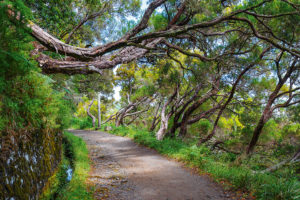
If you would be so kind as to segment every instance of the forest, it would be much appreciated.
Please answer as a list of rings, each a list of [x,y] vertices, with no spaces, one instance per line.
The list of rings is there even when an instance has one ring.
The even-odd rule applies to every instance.
[[[91,172],[95,173],[96,163],[91,145],[94,136],[101,132],[129,138],[136,143],[150,149],[195,171],[193,176],[208,176],[212,183],[220,186],[233,199],[300,200],[300,0],[98,0],[0,0],[0,199],[173,199],[168,189],[166,195],[136,198],[138,191],[131,197],[115,198],[94,183],[89,183]],[[196,199],[218,199],[196,196]],[[69,169],[73,177],[68,178]]]

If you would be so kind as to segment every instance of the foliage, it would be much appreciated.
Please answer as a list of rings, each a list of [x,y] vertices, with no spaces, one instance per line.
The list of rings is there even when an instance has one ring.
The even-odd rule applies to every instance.
[[[299,189],[299,182],[295,176],[295,174],[291,174],[285,177],[272,174],[265,174],[255,173],[250,169],[246,165],[238,166],[233,166],[230,159],[226,159],[226,157],[231,156],[230,153],[223,153],[223,156],[220,156],[203,145],[198,147],[196,145],[184,143],[180,140],[167,138],[161,141],[156,140],[153,134],[143,129],[137,128],[131,126],[127,127],[122,126],[116,127],[113,125],[107,125],[113,128],[110,133],[122,136],[126,136],[131,138],[138,143],[157,150],[158,152],[167,156],[183,162],[189,166],[196,167],[201,170],[200,173],[204,172],[209,174],[218,182],[224,183],[224,179],[228,182],[225,187],[237,190],[243,190],[254,193],[257,199],[270,200],[292,200],[299,199],[300,192]]]
[[[67,171],[71,164],[70,161],[74,162],[73,161],[73,158],[67,158],[66,153],[66,147],[67,149],[70,144],[65,142],[63,144],[62,158],[61,162],[56,170],[53,175],[49,178],[47,183],[45,187],[44,186],[43,191],[39,199],[43,200],[47,200],[56,199],[63,190],[64,190],[68,183],[67,177],[68,177]]]
[[[84,129],[91,128],[93,127],[92,120],[90,118],[86,117],[84,118],[73,118],[71,122],[71,128],[76,129]]]
[[[23,26],[18,20],[10,20],[7,14],[7,6],[11,5],[19,10],[20,21],[31,18],[30,10],[19,0],[14,1],[0,1],[0,59],[1,59],[0,72],[0,162],[1,179],[0,194],[0,199],[21,198],[32,199],[39,195],[47,179],[51,176],[61,159],[61,131],[69,126],[72,111],[71,106],[72,102],[65,97],[65,92],[58,91],[53,88],[53,81],[48,77],[40,73],[40,69],[29,53],[33,50],[32,39]],[[5,180],[12,180],[9,182],[5,181]]]
[[[1,125],[3,131],[4,127],[10,126],[15,129],[31,126],[37,128],[57,128],[62,129],[68,126],[68,120],[70,117],[70,103],[67,99],[63,99],[65,94],[52,89],[52,80],[38,72],[41,71],[36,67],[36,63],[30,58],[29,53],[32,49],[30,43],[31,39],[24,31],[21,26],[16,29],[11,29],[11,24],[8,20],[5,11],[4,3],[1,3],[1,29],[0,36],[3,40],[0,45],[0,58],[3,62],[0,69],[1,71],[0,79],[1,93],[0,97],[1,103]],[[16,1],[14,4],[18,7],[24,7],[24,15],[28,11],[20,1]]]
[[[60,199],[84,199],[86,200],[93,199],[92,194],[92,193],[88,191],[88,187],[86,184],[86,179],[88,175],[88,173],[90,169],[90,161],[88,157],[88,151],[85,143],[81,138],[77,137],[72,134],[68,132],[64,132],[64,136],[71,146],[72,152],[74,158],[73,162],[73,166],[74,168],[72,178],[71,180],[64,189],[60,191],[59,198]]]
[[[296,48],[299,43],[299,16],[297,0],[281,1],[242,1],[192,0],[188,1],[172,0],[162,2],[146,20],[134,20],[143,14],[140,9],[142,0],[105,0],[100,2],[96,0],[38,0],[16,1],[2,0],[0,4],[0,93],[0,136],[2,165],[0,170],[4,171],[10,167],[10,174],[5,174],[8,178],[15,170],[8,159],[12,152],[23,152],[22,157],[14,160],[14,164],[20,162],[29,169],[24,160],[27,153],[31,155],[39,154],[43,162],[47,163],[44,168],[43,181],[52,174],[51,169],[59,162],[61,135],[61,131],[68,127],[84,129],[92,127],[91,119],[87,117],[86,108],[99,92],[101,92],[101,118],[108,119],[108,114],[115,114],[116,124],[129,124],[134,122],[138,128],[166,126],[163,136],[168,135],[174,139],[167,138],[162,141],[156,141],[152,134],[147,134],[142,130],[115,128],[122,134],[131,136],[138,142],[156,149],[161,152],[185,161],[212,173],[216,179],[228,179],[237,188],[247,189],[255,192],[259,198],[270,199],[295,198],[295,179],[288,180],[294,173],[295,167],[281,169],[271,175],[253,175],[252,170],[262,170],[286,158],[294,153],[299,145],[300,130],[299,126],[300,94],[299,52]],[[44,31],[29,32],[33,22],[57,38],[44,41],[40,36]],[[39,49],[40,55],[33,56],[33,37],[48,49]],[[120,88],[121,99],[118,103],[111,97],[115,86]],[[90,67],[101,69],[101,74],[85,74]],[[90,110],[91,115],[97,116],[97,103],[93,103]],[[42,75],[40,67],[47,73],[60,71],[67,74]],[[236,154],[242,154],[246,151],[250,158],[241,158]],[[120,63],[115,71],[103,70],[111,67]],[[209,140],[206,146],[195,146],[204,141]],[[37,153],[34,149],[38,147],[40,143],[43,149]],[[48,56],[52,59],[39,60],[40,56]],[[88,57],[89,53],[98,55],[94,58]],[[69,69],[71,73],[84,73],[79,75],[69,75]],[[71,44],[65,46],[57,40]],[[153,5],[159,1],[148,1]],[[263,183],[262,189],[258,189],[258,185]],[[130,31],[138,23],[140,26]],[[99,45],[95,48],[87,48]]]

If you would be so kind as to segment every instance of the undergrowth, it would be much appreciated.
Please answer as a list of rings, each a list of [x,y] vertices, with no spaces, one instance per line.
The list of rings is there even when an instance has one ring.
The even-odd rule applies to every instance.
[[[162,141],[156,140],[154,134],[145,130],[134,128],[136,127],[115,127],[114,125],[110,125],[112,129],[110,133],[121,136],[126,136],[131,138],[136,142],[140,144],[157,150],[158,152],[167,156],[183,162],[192,167],[197,168],[203,173],[208,173],[217,182],[228,183],[224,186],[232,190],[241,190],[245,192],[252,193],[259,200],[300,200],[300,186],[298,178],[292,173],[288,175],[284,175],[273,173],[254,173],[251,169],[244,165],[238,165],[233,162],[235,155],[228,153],[216,154],[204,145],[200,146],[199,147],[192,143],[187,144],[180,140],[167,138]]]
[[[45,200],[50,200],[54,199],[67,200],[75,199],[86,200],[92,200],[93,198],[92,192],[88,191],[86,180],[88,173],[90,169],[90,161],[88,157],[88,151],[85,142],[80,138],[75,136],[68,132],[64,132],[64,155],[61,163],[56,173],[49,179],[48,184],[42,195],[40,199]],[[70,182],[66,182],[66,168],[69,164],[72,166],[73,170],[72,178]],[[68,161],[67,157],[72,159]]]
[[[88,129],[93,127],[92,124],[92,120],[90,118],[86,117],[87,118],[73,118],[70,123],[71,123],[71,128],[74,129]],[[96,123],[97,125],[97,122]]]

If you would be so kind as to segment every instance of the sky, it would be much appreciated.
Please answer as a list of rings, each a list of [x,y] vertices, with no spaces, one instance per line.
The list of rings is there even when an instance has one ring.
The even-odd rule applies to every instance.
[[[119,101],[121,97],[120,98],[120,93],[121,87],[120,86],[116,86],[115,88],[114,86],[114,99],[117,101]]]
[[[121,97],[120,98],[120,93],[121,87],[119,86],[115,86],[114,89],[114,95],[113,95],[115,100],[118,101],[119,101]],[[113,69],[114,74],[116,74],[116,69],[117,71],[118,66]]]

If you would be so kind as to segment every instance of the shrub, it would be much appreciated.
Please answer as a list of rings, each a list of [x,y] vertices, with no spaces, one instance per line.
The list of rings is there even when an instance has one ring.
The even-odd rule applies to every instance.
[[[149,147],[155,149],[159,152],[172,158],[180,160],[191,166],[196,167],[210,174],[217,181],[221,181],[225,180],[231,183],[228,185],[235,190],[251,191],[256,195],[257,199],[272,200],[296,200],[300,199],[300,191],[299,182],[296,178],[292,178],[295,174],[286,174],[283,178],[275,174],[266,174],[254,173],[250,167],[254,166],[258,158],[254,156],[252,159],[244,160],[245,163],[239,166],[232,165],[231,162],[236,159],[236,155],[231,153],[216,154],[204,145],[198,146],[185,143],[183,141],[171,138],[166,138],[161,141],[157,141],[154,135],[148,131],[129,126],[130,127],[116,127],[111,124],[112,129],[110,133],[123,136],[127,136],[134,139],[135,142]]]

